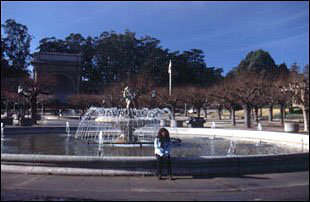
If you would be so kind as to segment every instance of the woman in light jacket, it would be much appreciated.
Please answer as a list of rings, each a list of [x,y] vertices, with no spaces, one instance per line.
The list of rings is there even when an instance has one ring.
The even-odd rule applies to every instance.
[[[162,174],[162,168],[164,163],[168,164],[167,165],[167,166],[169,177],[172,181],[172,168],[170,156],[171,146],[171,141],[169,133],[167,129],[163,128],[162,127],[159,131],[157,136],[154,141],[155,155],[157,159],[157,173],[158,179],[163,179],[161,178]]]

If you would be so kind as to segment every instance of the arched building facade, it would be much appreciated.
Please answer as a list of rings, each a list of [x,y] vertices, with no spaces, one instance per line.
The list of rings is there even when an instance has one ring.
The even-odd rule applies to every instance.
[[[56,53],[44,52],[38,52],[34,54],[34,58],[32,62],[34,67],[33,71],[35,81],[41,77],[46,76],[52,76],[56,81],[55,92],[54,92],[59,101],[65,103],[67,102],[67,97],[71,95],[76,94],[80,92],[80,83],[81,75],[82,59],[82,55],[80,54]]]

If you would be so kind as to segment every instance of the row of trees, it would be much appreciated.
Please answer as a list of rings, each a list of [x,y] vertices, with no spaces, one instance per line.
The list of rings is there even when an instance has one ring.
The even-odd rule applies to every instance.
[[[258,50],[249,53],[236,69],[235,68],[223,79],[212,85],[206,86],[200,86],[191,84],[174,88],[171,96],[169,96],[168,87],[157,87],[151,82],[151,78],[141,77],[137,77],[136,82],[131,84],[131,87],[137,90],[137,107],[169,107],[174,114],[175,109],[189,105],[197,109],[199,117],[201,108],[205,110],[205,115],[207,115],[206,111],[210,108],[217,109],[220,117],[220,111],[223,109],[229,109],[231,115],[232,125],[236,125],[235,110],[244,109],[244,123],[246,127],[251,127],[251,112],[253,112],[255,122],[259,122],[259,109],[265,107],[269,107],[269,121],[273,121],[273,116],[272,112],[274,106],[280,106],[280,116],[281,124],[284,124],[285,108],[293,104],[299,107],[303,110],[305,131],[309,131],[309,65],[305,66],[302,73],[299,67],[295,62],[289,69],[285,63],[276,65],[269,53],[262,50]],[[124,107],[125,103],[122,99],[122,94],[120,93],[125,85],[121,83],[114,83],[100,95],[95,95],[91,97],[87,95],[76,95],[71,97],[70,102],[78,108],[87,108],[92,105],[112,107]],[[157,96],[153,97],[154,89]],[[263,62],[267,59],[270,63]]]

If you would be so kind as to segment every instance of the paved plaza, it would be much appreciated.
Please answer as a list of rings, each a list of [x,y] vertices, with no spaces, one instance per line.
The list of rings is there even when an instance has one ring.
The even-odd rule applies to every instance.
[[[14,200],[99,200],[103,201],[108,200],[114,201],[123,200],[143,200],[147,201],[168,200],[187,200],[194,201],[225,200],[234,200],[239,201],[250,200],[254,201],[269,200],[309,200],[309,172],[294,172],[292,173],[280,173],[224,177],[219,176],[207,177],[178,176],[173,180],[159,180],[154,177],[95,177],[39,175],[9,174],[1,173],[1,201]]]

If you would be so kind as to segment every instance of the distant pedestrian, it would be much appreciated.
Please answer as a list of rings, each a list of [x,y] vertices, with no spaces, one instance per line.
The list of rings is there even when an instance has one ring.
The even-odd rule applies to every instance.
[[[158,179],[162,179],[162,168],[165,163],[167,166],[169,177],[172,181],[172,165],[170,156],[171,148],[171,141],[170,137],[169,132],[167,129],[163,128],[161,128],[158,133],[157,137],[155,138],[154,145],[155,151],[155,155],[157,159],[157,173]]]

